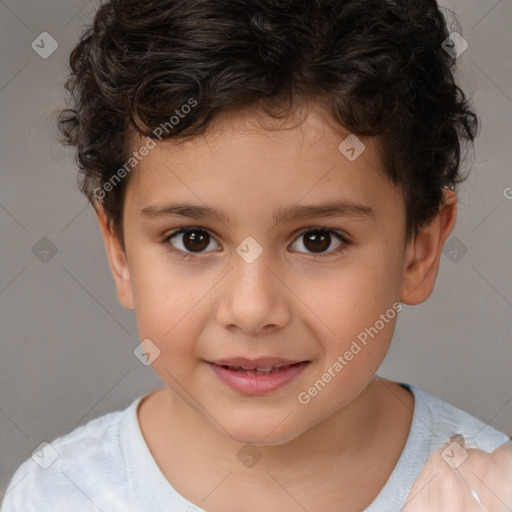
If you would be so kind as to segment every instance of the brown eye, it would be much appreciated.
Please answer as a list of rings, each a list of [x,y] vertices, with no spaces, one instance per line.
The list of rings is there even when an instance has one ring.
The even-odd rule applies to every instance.
[[[164,238],[163,242],[167,250],[180,256],[188,260],[195,254],[210,253],[212,249],[221,248],[207,230],[201,228],[191,227],[186,227],[176,231]],[[331,229],[321,228],[314,228],[302,232],[296,240],[303,240],[302,244],[304,247],[306,254],[310,254],[315,258],[334,256],[341,253],[353,243],[343,234]],[[331,248],[333,241],[339,242]],[[301,249],[297,252],[303,252]],[[213,247],[210,246],[214,243]]]
[[[331,236],[329,232],[325,231],[310,231],[303,235],[304,237],[304,246],[309,250],[313,252],[322,252],[328,249],[331,243]]]
[[[185,233],[183,239],[183,243],[187,250],[196,251],[200,251],[206,249],[208,245],[209,237],[208,233],[197,231],[190,231]]]
[[[199,253],[205,251],[210,245],[213,239],[208,232],[202,229],[192,228],[182,229],[170,235],[165,241],[171,244],[176,249],[186,253]],[[172,240],[177,240],[173,244]]]
[[[301,233],[298,238],[307,252],[321,256],[328,256],[340,252],[345,246],[349,245],[349,241],[341,234],[333,230],[320,228],[316,228]],[[338,245],[332,248],[331,247],[333,240],[333,235],[338,241]],[[326,254],[322,254],[326,251],[328,251]],[[329,247],[332,249],[328,252]]]

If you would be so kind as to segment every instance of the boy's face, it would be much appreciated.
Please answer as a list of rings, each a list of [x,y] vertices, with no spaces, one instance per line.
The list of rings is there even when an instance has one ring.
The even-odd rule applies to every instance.
[[[143,159],[128,185],[124,210],[125,259],[119,247],[108,251],[121,303],[136,311],[140,340],[149,339],[161,352],[152,365],[155,372],[176,395],[221,434],[244,443],[278,444],[290,441],[343,408],[365,388],[385,356],[393,334],[397,304],[413,286],[406,276],[413,264],[414,246],[404,247],[405,215],[403,199],[382,171],[375,140],[358,137],[367,148],[352,162],[337,148],[349,133],[336,133],[323,110],[314,107],[301,125],[289,121],[285,129],[268,130],[251,116],[239,112],[219,119],[205,135],[179,145],[168,141],[161,142]],[[235,390],[216,375],[209,362],[238,358],[281,358],[288,361],[308,361],[294,377],[272,391],[248,391]],[[287,218],[274,223],[274,215],[309,205],[316,206],[339,201],[365,206],[367,214],[348,210],[342,215]],[[207,216],[149,215],[176,202],[224,212],[230,220]],[[171,233],[185,227],[197,228],[164,241]],[[253,380],[273,382],[273,376],[253,376]],[[335,231],[349,239],[348,246],[338,240]]]

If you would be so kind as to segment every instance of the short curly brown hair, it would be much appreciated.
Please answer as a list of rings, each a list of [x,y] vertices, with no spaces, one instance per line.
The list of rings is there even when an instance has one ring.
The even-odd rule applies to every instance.
[[[86,28],[70,56],[70,71],[65,87],[71,94],[73,106],[59,111],[58,124],[65,144],[76,146],[76,160],[82,176],[80,187],[96,210],[100,202],[109,222],[124,247],[122,216],[125,192],[130,175],[111,186],[113,176],[129,161],[135,135],[163,139],[192,137],[204,133],[217,114],[256,105],[276,119],[290,112],[301,100],[318,101],[326,107],[335,121],[355,135],[379,136],[386,175],[402,190],[406,212],[406,242],[434,217],[443,201],[443,187],[452,189],[465,178],[460,173],[461,142],[473,142],[479,121],[454,79],[455,58],[441,46],[449,36],[446,21],[435,0],[143,0],[110,0],[99,7],[92,25]]]

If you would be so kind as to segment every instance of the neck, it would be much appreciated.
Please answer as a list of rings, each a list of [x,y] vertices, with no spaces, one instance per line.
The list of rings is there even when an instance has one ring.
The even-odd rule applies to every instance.
[[[167,388],[162,389],[142,407],[139,414],[142,431],[152,455],[166,478],[175,490],[190,501],[210,510],[228,512],[265,509],[271,512],[290,509],[291,497],[304,503],[308,510],[321,509],[327,512],[339,512],[340,499],[344,504],[343,511],[354,512],[366,508],[375,498],[387,481],[403,450],[410,428],[414,406],[414,396],[398,384],[375,377],[357,397],[344,407],[291,441],[280,445],[254,447],[261,456],[254,466],[246,467],[237,456],[244,445],[220,434],[198,413],[180,400]],[[292,510],[305,510],[300,506]],[[238,508],[241,503],[247,508]]]
[[[245,470],[253,479],[256,474],[266,475],[267,471],[290,472],[290,467],[296,472],[301,468],[312,468],[317,462],[325,465],[325,462],[343,459],[347,461],[360,456],[378,434],[382,413],[381,401],[382,387],[378,378],[373,378],[359,395],[344,407],[291,441],[280,445],[256,445],[261,457],[257,464]],[[244,471],[243,465],[234,457],[244,445],[220,434],[196,411],[174,396],[170,390],[166,389],[171,406],[167,409],[173,412],[169,420],[168,438],[176,440],[176,446],[191,452],[187,457],[195,458],[202,464],[210,464],[227,471]],[[196,449],[200,439],[201,450]],[[354,467],[351,463],[346,467]]]

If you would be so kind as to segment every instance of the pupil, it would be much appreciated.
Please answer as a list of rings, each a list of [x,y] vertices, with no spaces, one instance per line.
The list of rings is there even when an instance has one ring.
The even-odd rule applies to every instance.
[[[195,250],[200,251],[206,249],[208,245],[208,234],[204,232],[189,231],[185,233],[184,238],[184,243],[185,247],[189,250]]]
[[[323,230],[316,230],[318,231],[313,231],[307,234],[306,239],[305,245],[307,249],[313,252],[322,252],[328,249],[330,242],[330,235],[327,231]],[[312,242],[312,247],[309,247],[310,242]],[[321,233],[318,235],[316,234]]]

